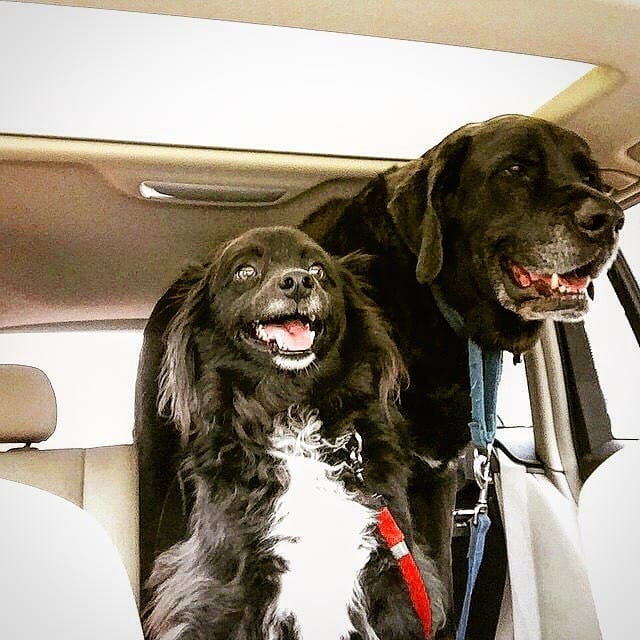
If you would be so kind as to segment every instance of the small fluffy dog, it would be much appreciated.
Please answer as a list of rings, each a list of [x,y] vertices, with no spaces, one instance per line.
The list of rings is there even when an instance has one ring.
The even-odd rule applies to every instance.
[[[162,369],[160,404],[170,413],[187,445],[183,466],[193,497],[187,538],[159,555],[147,585],[151,592],[145,618],[146,635],[153,640],[314,640],[424,638],[423,630],[396,562],[377,531],[377,512],[386,505],[400,526],[430,595],[433,632],[444,626],[444,591],[430,560],[413,539],[407,489],[411,453],[404,423],[391,402],[403,373],[400,357],[377,311],[346,265],[360,257],[335,260],[303,233],[288,227],[254,229],[222,246],[213,258],[186,279],[192,283],[169,327]]]

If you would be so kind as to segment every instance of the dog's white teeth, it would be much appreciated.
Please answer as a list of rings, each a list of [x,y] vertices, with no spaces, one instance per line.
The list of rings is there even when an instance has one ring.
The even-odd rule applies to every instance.
[[[563,294],[567,292],[567,287],[564,285],[560,285],[556,288],[558,288],[559,292]]]
[[[276,335],[275,339],[278,347],[281,351],[288,351],[288,349],[286,345],[282,339],[280,335]]]
[[[268,342],[269,340],[269,336],[262,324],[258,324],[256,330],[256,335],[261,341]]]
[[[315,331],[310,331],[310,335],[312,343],[315,339]]]
[[[554,290],[558,290],[560,286],[559,283],[559,278],[558,274],[554,272],[551,277],[551,289]]]

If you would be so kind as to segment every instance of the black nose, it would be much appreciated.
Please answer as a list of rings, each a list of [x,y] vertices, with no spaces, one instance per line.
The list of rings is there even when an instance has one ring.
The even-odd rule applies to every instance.
[[[279,282],[279,286],[285,295],[295,300],[300,300],[310,295],[315,285],[314,280],[309,273],[303,270],[291,270],[282,275]]]
[[[582,202],[574,213],[574,220],[581,231],[590,237],[595,238],[609,234],[613,231],[619,231],[622,227],[624,223],[624,212],[618,207],[608,202],[603,202],[597,199],[590,199]]]

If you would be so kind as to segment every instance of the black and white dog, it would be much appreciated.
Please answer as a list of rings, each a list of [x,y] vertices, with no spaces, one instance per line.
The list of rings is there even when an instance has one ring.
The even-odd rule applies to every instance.
[[[275,227],[252,230],[222,246],[212,258],[184,280],[191,283],[169,328],[162,370],[160,403],[180,428],[186,446],[183,466],[193,499],[187,537],[158,556],[149,580],[150,600],[145,616],[146,637],[154,640],[219,639],[314,640],[424,638],[424,626],[413,607],[402,573],[377,530],[377,511],[386,506],[398,522],[430,595],[433,632],[444,626],[444,591],[431,561],[413,539],[407,492],[411,452],[404,423],[393,404],[404,366],[379,314],[345,264],[360,257],[335,260],[298,229]]]

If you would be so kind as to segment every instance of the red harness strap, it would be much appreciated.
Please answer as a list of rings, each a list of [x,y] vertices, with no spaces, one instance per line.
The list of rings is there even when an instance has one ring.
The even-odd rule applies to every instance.
[[[416,612],[421,622],[426,638],[430,638],[432,625],[430,600],[421,575],[404,539],[404,535],[387,507],[383,507],[378,514],[378,528],[393,556],[397,560],[405,582],[408,588],[410,597]]]

